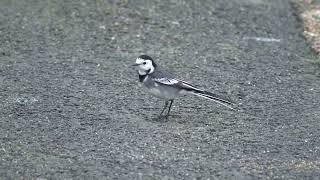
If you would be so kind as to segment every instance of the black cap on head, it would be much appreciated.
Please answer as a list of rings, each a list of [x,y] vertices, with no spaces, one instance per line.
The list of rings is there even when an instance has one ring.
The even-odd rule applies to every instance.
[[[139,58],[147,60],[152,60],[153,62],[153,60],[150,56],[146,55],[140,55]]]
[[[156,63],[154,61],[150,56],[146,55],[140,55],[139,58],[146,60],[151,60],[152,61],[152,65],[155,67],[157,67]]]

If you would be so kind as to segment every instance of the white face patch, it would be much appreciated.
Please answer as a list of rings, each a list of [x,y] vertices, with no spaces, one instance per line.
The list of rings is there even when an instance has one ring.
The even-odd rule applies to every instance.
[[[146,75],[148,71],[149,75],[151,73],[153,73],[154,69],[154,67],[151,60],[147,60],[139,58],[136,59],[136,64],[140,64],[138,66],[139,70],[140,71],[138,71],[140,75]]]
[[[136,64],[141,64],[145,61],[143,59],[139,58],[136,59]]]

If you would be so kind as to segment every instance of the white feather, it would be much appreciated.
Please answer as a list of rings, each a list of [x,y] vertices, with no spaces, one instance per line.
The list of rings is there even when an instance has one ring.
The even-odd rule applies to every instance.
[[[197,96],[203,97],[203,98],[211,100],[216,102],[224,106],[233,110],[235,110],[235,109],[228,105],[217,100],[212,99],[204,95],[193,92],[190,92],[193,94]]]
[[[156,78],[153,80],[162,84],[170,85],[177,84],[179,81],[175,79],[161,78]]]

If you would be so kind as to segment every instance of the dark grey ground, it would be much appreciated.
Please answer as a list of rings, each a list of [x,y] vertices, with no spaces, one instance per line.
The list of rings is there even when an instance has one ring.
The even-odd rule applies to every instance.
[[[78,1],[0,0],[0,9],[0,171],[1,179],[39,178],[44,179],[150,179],[319,179],[320,175],[320,86],[319,65],[302,36],[302,27],[289,0],[226,0],[189,1],[185,0],[123,1],[82,0]],[[233,112],[212,102],[189,96],[177,100],[169,121],[161,121],[156,119],[163,103],[142,91],[137,85],[137,73],[129,67],[142,52],[151,55],[162,65],[172,70],[182,78],[198,86],[229,97],[239,104],[242,112]],[[257,37],[275,39],[258,39]]]

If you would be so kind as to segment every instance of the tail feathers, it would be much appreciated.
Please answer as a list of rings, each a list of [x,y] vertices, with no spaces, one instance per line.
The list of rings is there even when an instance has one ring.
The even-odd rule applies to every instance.
[[[188,83],[183,81],[180,81],[178,84],[180,88],[181,88],[193,94],[207,99],[212,100],[224,106],[230,108],[228,109],[236,110],[232,107],[233,105],[233,103],[220,97],[217,95],[210,92],[209,92],[199,89]]]
[[[192,90],[191,93],[198,96],[211,100],[212,100],[224,106],[230,108],[228,109],[236,110],[232,107],[233,103],[231,102],[226,100],[219,97],[215,94],[205,91],[196,90]]]

